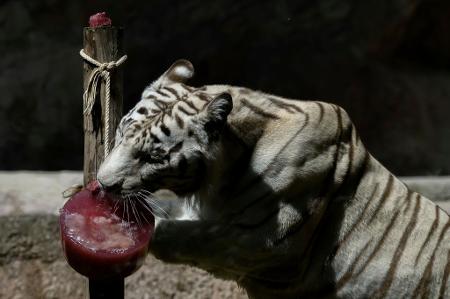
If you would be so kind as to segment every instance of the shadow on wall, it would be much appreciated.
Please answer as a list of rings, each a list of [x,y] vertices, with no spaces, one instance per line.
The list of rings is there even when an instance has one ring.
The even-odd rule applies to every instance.
[[[105,1],[19,1],[5,0],[0,5],[0,141],[0,169],[81,169],[83,149],[81,106],[81,60],[78,54],[82,41],[81,32],[90,14],[104,10],[109,12],[114,22],[124,24],[126,51],[129,57],[125,67],[125,107],[129,108],[137,102],[141,91],[176,59],[184,57],[191,60],[198,71],[192,85],[223,83],[251,87],[291,98],[320,99],[339,104],[349,112],[369,150],[397,175],[450,174],[450,123],[445,115],[450,109],[450,35],[450,3],[445,0],[385,0],[259,1],[253,0],[229,3],[219,0],[208,3],[199,0],[187,1],[135,1],[120,5]]]

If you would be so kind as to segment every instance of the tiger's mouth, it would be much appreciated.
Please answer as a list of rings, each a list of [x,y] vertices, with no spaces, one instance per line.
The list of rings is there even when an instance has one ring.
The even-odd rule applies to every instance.
[[[132,196],[137,194],[144,189],[138,188],[133,188],[131,189],[122,189],[117,193],[120,194],[122,196]],[[148,190],[144,190],[147,191],[151,192],[153,191]]]
[[[169,190],[173,192],[178,196],[182,197],[191,195],[197,192],[201,188],[202,182],[192,177],[163,176],[161,176],[154,180],[150,181],[144,181],[144,184],[142,185],[142,189],[152,192],[155,192],[159,190],[164,189]]]
[[[118,188],[114,190],[108,190],[108,193],[112,194],[118,197],[132,197],[137,195],[141,193],[149,194],[153,194],[157,193],[162,190],[168,190],[172,192],[178,196],[183,196],[190,195],[196,192],[197,190],[192,183],[184,183],[186,184],[172,185],[151,185],[153,186],[144,185],[136,186],[132,188]]]

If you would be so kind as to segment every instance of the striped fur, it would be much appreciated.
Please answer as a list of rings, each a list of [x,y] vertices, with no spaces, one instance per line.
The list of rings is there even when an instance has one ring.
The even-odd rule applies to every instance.
[[[117,132],[115,149],[101,166],[98,178],[105,187],[119,186],[122,192],[129,194],[141,189],[153,190],[165,188],[175,191],[180,197],[168,219],[158,219],[151,249],[153,254],[166,262],[190,264],[203,268],[220,277],[237,281],[254,298],[450,298],[449,278],[450,268],[450,223],[448,215],[428,199],[411,191],[367,152],[346,112],[336,105],[311,101],[294,101],[244,88],[220,85],[195,88],[183,84],[193,75],[192,65],[186,61],[179,61],[143,92],[142,99],[123,119]]]

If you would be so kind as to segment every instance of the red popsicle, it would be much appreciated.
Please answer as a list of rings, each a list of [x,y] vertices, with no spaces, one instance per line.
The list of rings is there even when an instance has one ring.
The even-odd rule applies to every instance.
[[[94,15],[90,16],[89,21],[89,26],[92,27],[108,26],[112,25],[112,21],[111,20],[106,13],[107,12],[101,12]]]
[[[131,274],[141,266],[147,253],[154,226],[154,217],[149,213],[145,213],[146,209],[137,202],[133,205],[125,205],[123,200],[101,190],[98,183],[94,181],[81,191],[75,194],[64,206],[60,211],[60,224],[63,249],[68,263],[79,273],[91,279],[100,280],[105,280],[122,278]]]

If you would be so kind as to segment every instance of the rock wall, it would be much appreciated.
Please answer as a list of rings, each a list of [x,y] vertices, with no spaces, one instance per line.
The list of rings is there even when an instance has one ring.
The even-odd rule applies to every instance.
[[[3,0],[0,6],[0,169],[82,169],[81,60],[77,55],[81,45],[81,31],[91,13],[104,10],[110,13],[114,22],[124,24],[126,51],[130,58],[125,67],[125,106],[129,108],[138,100],[141,90],[177,58],[189,58],[198,72],[193,84],[225,83],[251,87],[293,98],[326,100],[343,106],[353,118],[369,150],[389,168],[399,175],[437,175],[450,174],[450,123],[446,117],[450,107],[450,34],[450,2],[443,0],[360,0],[236,1],[135,1],[112,2],[108,1]]]

